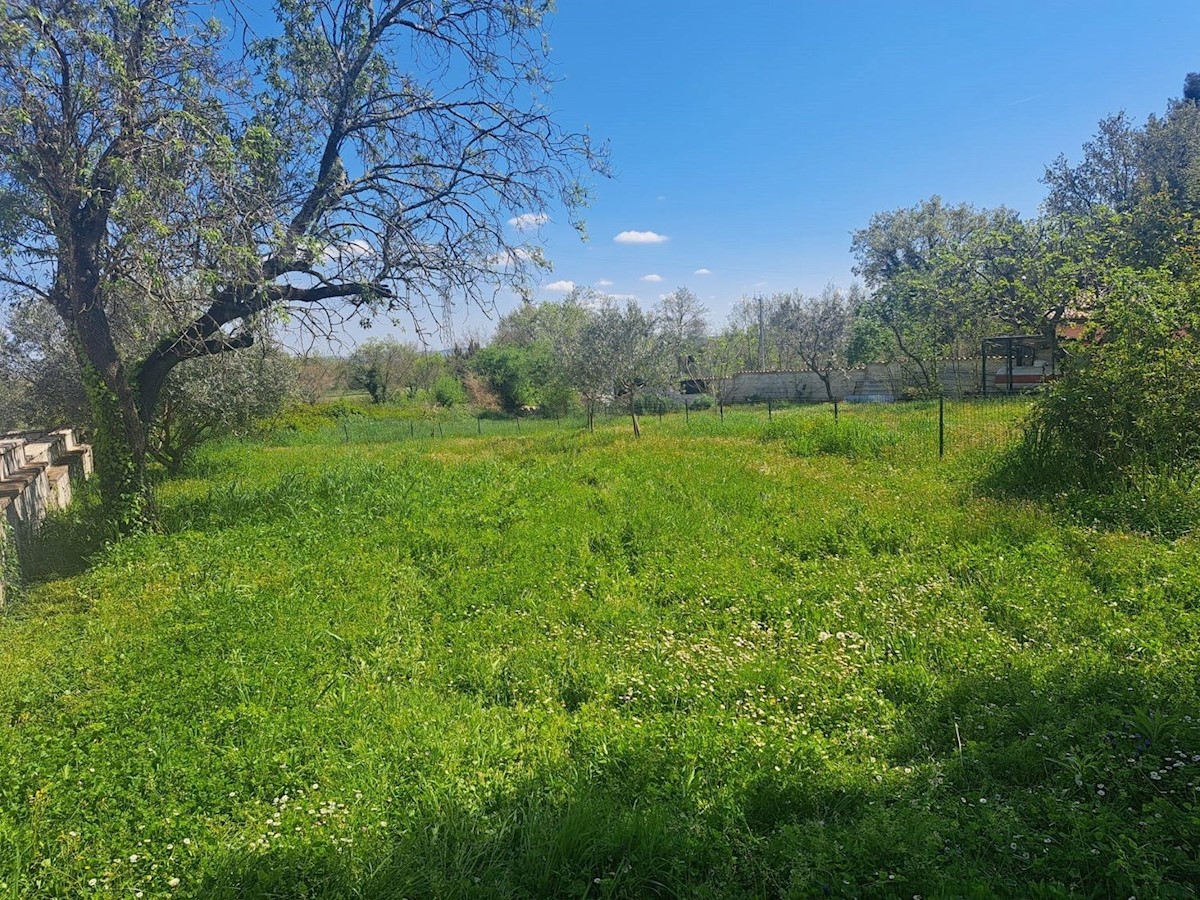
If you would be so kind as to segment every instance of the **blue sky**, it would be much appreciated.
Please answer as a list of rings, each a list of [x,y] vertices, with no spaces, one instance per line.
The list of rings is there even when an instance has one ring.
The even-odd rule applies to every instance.
[[[1200,70],[1200,3],[1063,2],[763,2],[736,4],[699,0],[561,0],[549,28],[557,75],[554,105],[561,122],[610,141],[615,177],[595,184],[595,201],[587,216],[590,241],[582,244],[559,215],[538,234],[554,264],[537,297],[558,298],[553,282],[589,284],[651,304],[667,291],[685,284],[704,300],[719,323],[740,297],[795,288],[814,293],[830,280],[844,285],[851,279],[850,234],[878,211],[911,205],[933,194],[982,206],[1006,205],[1033,216],[1043,196],[1040,173],[1061,151],[1075,157],[1101,117],[1124,109],[1138,122],[1180,94],[1185,73]],[[661,243],[618,243],[614,237],[630,230],[665,236]],[[488,331],[489,322],[476,314],[459,319],[455,330]]]

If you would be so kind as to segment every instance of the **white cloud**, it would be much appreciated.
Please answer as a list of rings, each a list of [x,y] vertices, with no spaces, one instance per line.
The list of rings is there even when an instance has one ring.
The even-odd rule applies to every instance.
[[[640,280],[644,282],[657,283],[661,282],[664,280],[661,275],[655,274],[647,274],[649,275],[642,276]]]
[[[606,287],[613,286],[614,282],[606,278],[601,278],[596,282],[596,286],[601,287]]]
[[[488,257],[488,263],[491,267],[504,269],[515,268],[522,263],[531,262],[538,263],[539,255],[532,250],[525,247],[518,247],[512,250],[508,250]]]
[[[520,231],[527,231],[538,227],[548,222],[550,217],[544,213],[524,213],[509,219],[508,224]]]
[[[694,274],[700,276],[704,276],[711,275],[712,271],[707,268],[701,268],[695,270]]]
[[[357,259],[374,255],[374,250],[370,243],[363,239],[355,239],[339,243],[328,245],[322,252],[322,257],[325,262],[336,263],[345,265]]]
[[[652,231],[634,231],[630,230],[621,232],[614,237],[614,242],[622,244],[655,244],[665,242],[669,240],[668,236],[662,235]]]
[[[548,291],[555,292],[570,293],[575,287],[575,282],[568,280],[561,280],[550,283],[543,288]]]

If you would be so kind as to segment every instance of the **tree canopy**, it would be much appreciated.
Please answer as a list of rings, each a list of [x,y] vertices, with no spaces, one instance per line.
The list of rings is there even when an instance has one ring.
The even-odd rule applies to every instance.
[[[168,373],[185,360],[248,347],[271,316],[286,316],[323,331],[345,318],[408,313],[463,302],[487,304],[500,288],[523,289],[543,258],[503,228],[508,215],[545,213],[553,204],[575,212],[586,198],[583,178],[604,166],[586,134],[564,130],[551,117],[544,99],[550,86],[543,26],[550,2],[516,4],[503,0],[278,2],[270,35],[255,39],[214,17],[220,7],[160,0],[4,0],[0,13],[0,252],[6,257],[0,279],[23,296],[48,301],[62,319],[84,370],[97,420],[101,474],[108,499],[136,507],[142,494],[146,441]]]

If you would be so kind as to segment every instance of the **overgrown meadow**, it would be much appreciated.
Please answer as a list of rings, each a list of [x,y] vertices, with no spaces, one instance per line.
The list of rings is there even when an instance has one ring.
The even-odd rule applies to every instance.
[[[939,462],[929,407],[845,412],[836,424],[825,408],[647,417],[640,442],[619,419],[590,432],[565,424],[469,423],[433,436],[399,421],[296,422],[266,438],[208,446],[186,476],[160,486],[162,529],[94,554],[88,567],[54,566],[0,617],[0,897],[380,897],[1187,896],[1200,882],[1200,659],[1200,564],[1193,537],[1151,537],[1071,517],[1053,506],[989,495],[981,485],[1022,409],[1004,404],[951,423],[952,448]]]

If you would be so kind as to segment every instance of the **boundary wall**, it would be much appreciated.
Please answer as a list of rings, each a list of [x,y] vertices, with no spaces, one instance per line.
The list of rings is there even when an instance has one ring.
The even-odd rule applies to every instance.
[[[828,401],[825,385],[817,375],[807,370],[755,371],[739,372],[731,377],[724,401],[731,403],[772,400],[822,402]],[[855,402],[887,402],[903,398],[908,388],[914,388],[920,383],[910,366],[897,362],[871,364],[846,371],[833,373],[830,384],[835,400]],[[939,361],[937,374],[944,396],[954,398],[980,394],[983,360],[979,357],[964,357]],[[1038,385],[1049,371],[1048,364],[1022,368],[1013,375],[1013,388],[1000,383],[1004,361],[988,357],[988,393],[1006,393]]]

